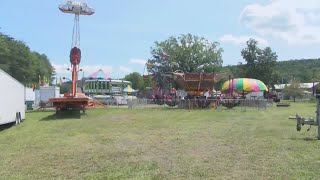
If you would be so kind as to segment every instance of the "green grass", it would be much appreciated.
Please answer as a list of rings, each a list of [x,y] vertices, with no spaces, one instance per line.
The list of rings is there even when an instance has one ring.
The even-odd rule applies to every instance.
[[[53,112],[39,112],[27,113],[27,119],[20,125],[0,131],[0,179],[161,179],[291,179],[320,179],[320,142],[315,139],[317,135],[316,126],[307,132],[304,126],[301,132],[296,132],[295,121],[287,118],[298,113],[303,116],[315,116],[315,104],[291,103],[291,107],[272,107],[265,110],[251,110],[243,111],[239,109],[225,110],[197,110],[149,109],[94,109],[90,110],[80,119],[67,118],[55,120],[51,116]]]

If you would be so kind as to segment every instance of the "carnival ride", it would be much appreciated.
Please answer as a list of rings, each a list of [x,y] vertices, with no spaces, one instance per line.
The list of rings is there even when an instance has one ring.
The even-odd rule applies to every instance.
[[[239,78],[231,79],[229,76],[229,80],[223,83],[221,91],[222,92],[226,94],[226,98],[221,101],[222,105],[228,108],[232,108],[240,104],[241,100],[245,98],[245,95],[251,92],[269,91],[266,85],[261,81],[257,79],[247,78]]]
[[[71,93],[65,93],[63,97],[57,98],[52,98],[48,100],[56,108],[56,112],[67,110],[82,110],[84,113],[89,103],[89,98],[82,93],[77,93],[77,88],[78,72],[82,70],[78,68],[81,61],[80,38],[80,26],[79,19],[80,15],[90,15],[94,14],[95,10],[91,7],[90,7],[85,3],[81,2],[67,1],[66,3],[59,5],[59,9],[64,13],[74,14],[74,20],[72,37],[72,41],[70,53],[70,60],[72,72],[72,86]]]
[[[193,107],[197,106],[203,108],[208,107],[210,103],[204,93],[212,90],[216,82],[214,73],[186,73],[182,71],[176,71],[172,73],[161,74],[165,76],[168,82],[167,89],[156,87],[154,89],[154,98],[155,102],[159,105],[166,104],[169,106],[175,106],[179,104],[183,107],[185,107],[191,103]],[[180,88],[186,91],[187,95],[182,97],[181,98],[181,94],[178,94],[176,88],[172,87],[173,82]]]

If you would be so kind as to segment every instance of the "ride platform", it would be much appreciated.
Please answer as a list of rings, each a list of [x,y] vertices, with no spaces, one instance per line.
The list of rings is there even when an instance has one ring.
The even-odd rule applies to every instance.
[[[209,90],[212,90],[216,82],[215,75],[214,73],[191,73],[175,72],[174,75],[174,79],[177,84],[188,93],[188,96],[192,97],[199,96],[203,96],[203,93]]]
[[[89,103],[89,98],[88,98],[84,96],[75,96],[75,97],[68,95],[70,94],[65,94],[65,96],[64,97],[56,98],[51,98],[50,97],[49,102],[53,104],[53,105],[56,109],[56,112],[60,111],[73,110],[82,110],[84,113]]]

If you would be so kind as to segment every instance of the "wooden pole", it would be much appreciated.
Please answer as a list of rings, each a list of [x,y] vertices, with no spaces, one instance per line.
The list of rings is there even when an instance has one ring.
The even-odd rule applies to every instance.
[[[320,140],[320,99],[318,96],[317,107],[317,112],[316,110],[317,115],[315,116],[317,116],[317,120],[318,132],[318,140]]]

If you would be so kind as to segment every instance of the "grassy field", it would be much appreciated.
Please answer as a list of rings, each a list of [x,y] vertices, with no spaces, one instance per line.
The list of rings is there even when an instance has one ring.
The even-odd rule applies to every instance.
[[[132,110],[126,109],[91,109],[80,119],[67,118],[55,120],[52,116],[53,112],[37,112],[27,113],[27,118],[21,125],[2,130],[0,132],[0,179],[161,179],[291,179],[320,179],[320,142],[315,139],[317,132],[315,126],[308,132],[304,126],[301,132],[296,132],[295,121],[287,118],[297,112],[304,116],[315,116],[315,104],[297,104],[291,103],[292,107],[284,108],[272,107],[266,110],[248,110],[244,112],[239,109],[227,110],[197,110],[149,109]]]

